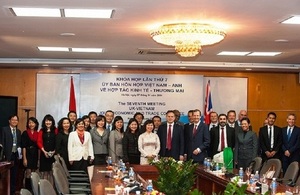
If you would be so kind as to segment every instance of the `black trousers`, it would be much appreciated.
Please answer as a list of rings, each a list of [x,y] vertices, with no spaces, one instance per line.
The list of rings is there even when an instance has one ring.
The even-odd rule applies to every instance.
[[[17,162],[19,161],[18,158],[18,152],[14,152],[16,153],[12,153],[10,161],[11,160],[14,164],[10,169],[10,194],[14,195],[16,191],[17,175],[19,163]]]
[[[87,173],[88,173],[87,170],[88,164],[88,160],[84,160],[83,157],[81,160],[77,161],[73,161],[72,167],[71,165],[72,170],[82,170],[86,172]]]

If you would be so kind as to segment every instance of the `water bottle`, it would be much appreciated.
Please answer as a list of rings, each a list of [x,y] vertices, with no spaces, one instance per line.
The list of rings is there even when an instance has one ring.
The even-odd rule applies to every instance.
[[[108,156],[107,158],[107,162],[108,166],[112,165],[112,157]]]
[[[244,176],[244,172],[242,167],[240,167],[239,172],[239,178],[242,183]]]
[[[152,180],[148,180],[147,187],[148,188],[146,188],[148,193],[151,193],[153,191],[153,187]]]
[[[209,159],[207,159],[207,161],[206,165],[207,171],[210,171],[211,164],[211,160]]]
[[[254,177],[255,182],[259,182],[260,180],[259,181],[260,177],[258,171],[256,171]]]
[[[126,171],[126,167],[124,161],[121,165],[121,171],[124,172]]]
[[[217,172],[220,168],[219,163],[216,163],[215,169],[216,169]]]
[[[253,192],[255,191],[255,185],[256,185],[254,181],[254,176],[252,173],[249,180],[250,191]]]
[[[204,158],[204,163],[203,161],[204,169],[206,169],[207,165],[207,158]]]
[[[128,174],[130,180],[135,180],[135,174],[132,167],[130,167]]]
[[[277,185],[276,178],[273,178],[270,186],[271,190],[271,194],[274,195],[276,195]]]
[[[123,160],[121,158],[119,161],[119,165],[118,165],[120,169],[122,168]]]

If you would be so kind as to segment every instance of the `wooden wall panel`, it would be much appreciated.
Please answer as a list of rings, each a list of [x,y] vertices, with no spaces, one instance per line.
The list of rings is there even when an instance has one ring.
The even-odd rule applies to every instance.
[[[100,69],[96,69],[92,72],[113,73],[126,73],[161,74],[186,74],[210,76],[225,77],[241,77],[248,78],[248,114],[254,130],[257,131],[261,127],[268,112],[273,111],[277,113],[277,119],[276,123],[278,126],[282,126],[286,125],[286,117],[288,113],[295,113],[300,116],[300,103],[299,99],[300,93],[299,77],[298,73],[272,73],[250,72],[221,72],[181,70],[132,70]],[[0,94],[10,96],[19,96],[19,114],[20,120],[19,129],[25,129],[26,115],[23,109],[28,108],[34,110],[30,112],[30,116],[35,116],[35,103],[36,95],[35,91],[36,87],[36,74],[41,72],[46,73],[70,73],[91,72],[91,70],[57,70],[51,69],[0,69],[1,76],[0,79]]]

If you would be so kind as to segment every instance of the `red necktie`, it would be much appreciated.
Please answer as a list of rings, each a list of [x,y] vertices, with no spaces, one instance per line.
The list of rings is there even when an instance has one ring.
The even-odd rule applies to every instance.
[[[171,134],[171,129],[172,125],[169,125],[167,136],[167,147],[165,147],[169,150],[171,150],[171,139],[172,141]]]
[[[224,127],[221,127],[221,150],[222,152],[225,146],[224,137]]]
[[[197,129],[197,125],[194,125],[193,134],[194,136],[196,133]]]

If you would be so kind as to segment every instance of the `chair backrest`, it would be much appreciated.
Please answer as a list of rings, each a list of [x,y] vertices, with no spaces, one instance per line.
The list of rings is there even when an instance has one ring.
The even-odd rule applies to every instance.
[[[278,178],[280,174],[282,166],[281,165],[281,161],[278,159],[273,158],[275,159],[270,159],[264,162],[264,163],[261,169],[260,173],[260,177],[261,177],[268,172],[269,169],[270,171],[270,168],[274,167],[275,172],[273,176],[273,178]]]
[[[39,184],[39,191],[40,195],[55,195],[56,193],[56,192],[52,185],[48,180],[44,179],[40,179]]]
[[[35,172],[31,172],[31,183],[33,194],[34,195],[39,195],[39,191],[38,188],[39,190],[38,184],[40,180],[40,178],[39,174]]]
[[[62,166],[66,175],[68,176],[66,177],[70,177],[70,173],[69,172],[66,164],[64,160],[60,155],[59,158],[59,159]]]
[[[54,155],[54,158],[56,162],[59,162],[59,157],[56,153],[56,155]]]
[[[254,159],[255,163],[253,167],[253,173],[257,172],[255,171],[260,171],[262,164],[262,158],[260,157],[255,157]]]
[[[68,180],[68,176],[66,175],[64,170],[61,164],[62,163],[56,162],[55,161],[52,165],[52,171],[54,171],[54,168],[60,169],[59,170],[62,174],[64,178],[64,179]]]
[[[63,172],[59,168],[54,166],[53,169],[53,175],[56,189],[59,194],[68,194],[70,193],[69,184],[69,183],[66,177],[65,177]]]
[[[299,170],[299,163],[296,161],[295,161],[291,163],[288,167],[284,175],[283,180],[283,184],[288,184],[290,182],[295,182],[297,178]]]
[[[32,195],[32,194],[28,189],[22,188],[20,191],[20,195]]]

